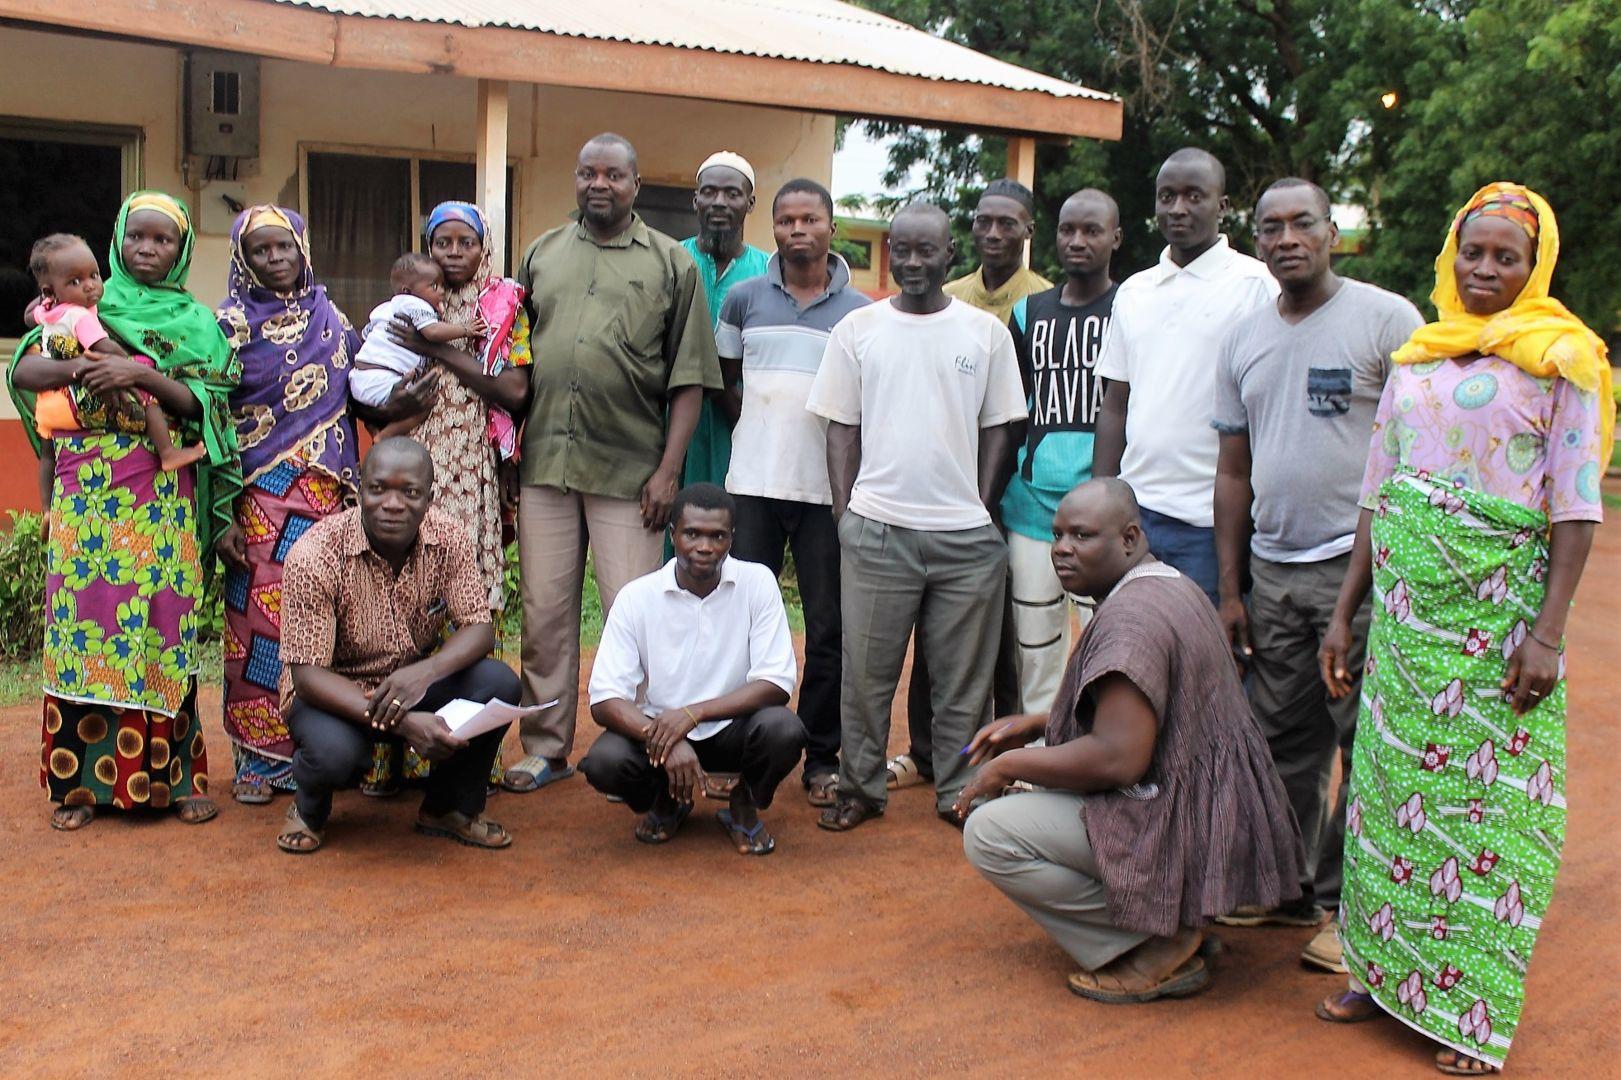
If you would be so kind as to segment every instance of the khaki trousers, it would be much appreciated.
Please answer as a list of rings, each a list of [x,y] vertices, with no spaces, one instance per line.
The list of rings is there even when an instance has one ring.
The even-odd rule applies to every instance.
[[[595,576],[605,617],[622,586],[657,569],[661,565],[663,532],[644,529],[638,501],[609,498],[543,486],[525,486],[521,489],[518,522],[518,548],[523,602],[522,675],[524,704],[558,699],[558,705],[520,723],[520,738],[526,755],[565,760],[572,751],[580,670],[581,596],[588,545],[594,558]]]
[[[983,804],[968,817],[964,827],[964,852],[972,865],[1049,934],[1082,968],[1093,972],[1147,940],[1150,935],[1117,927],[1109,917],[1106,889],[1080,813],[1084,798],[1077,793],[1039,790],[1000,797]]]

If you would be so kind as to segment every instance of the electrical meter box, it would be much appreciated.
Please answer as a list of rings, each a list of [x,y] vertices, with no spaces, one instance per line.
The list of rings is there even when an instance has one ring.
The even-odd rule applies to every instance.
[[[185,54],[185,153],[204,158],[255,158],[259,157],[260,119],[260,79],[258,58],[242,54],[194,49]]]

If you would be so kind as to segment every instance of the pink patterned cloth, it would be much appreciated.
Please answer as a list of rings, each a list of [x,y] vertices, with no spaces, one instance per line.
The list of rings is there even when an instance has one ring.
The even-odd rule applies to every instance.
[[[1379,404],[1360,502],[1364,508],[1376,509],[1380,485],[1401,466],[1547,513],[1551,521],[1602,521],[1598,398],[1561,378],[1539,379],[1496,355],[1463,362],[1445,360],[1394,367]]]
[[[478,312],[490,329],[478,353],[484,375],[495,377],[509,365],[514,342],[513,331],[518,321],[524,295],[524,289],[508,279],[493,278],[479,296],[477,302]],[[503,460],[511,459],[517,450],[517,427],[511,415],[498,406],[490,405],[487,434]]]

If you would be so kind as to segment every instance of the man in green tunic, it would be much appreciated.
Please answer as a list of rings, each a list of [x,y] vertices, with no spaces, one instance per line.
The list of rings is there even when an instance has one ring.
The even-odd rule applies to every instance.
[[[714,329],[726,295],[735,284],[766,273],[769,253],[744,242],[744,222],[755,205],[755,176],[751,164],[739,154],[723,150],[712,154],[698,167],[694,205],[698,220],[698,234],[681,242],[697,264]],[[712,397],[705,396],[684,465],[683,486],[701,482],[724,486],[731,455],[731,428]]]

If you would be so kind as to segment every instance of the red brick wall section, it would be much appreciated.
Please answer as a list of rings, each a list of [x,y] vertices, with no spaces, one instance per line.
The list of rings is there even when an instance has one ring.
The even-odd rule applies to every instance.
[[[21,422],[14,419],[0,419],[0,521],[4,521],[4,511],[21,510],[37,511],[41,510],[37,477],[37,462]]]

